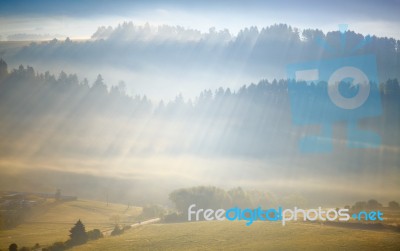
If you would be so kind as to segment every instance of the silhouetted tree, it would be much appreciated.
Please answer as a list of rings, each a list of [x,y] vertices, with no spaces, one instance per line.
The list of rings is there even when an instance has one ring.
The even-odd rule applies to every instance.
[[[4,60],[0,58],[0,80],[5,77],[8,73],[7,65],[5,61]]]
[[[382,203],[381,205],[377,200],[373,199],[370,199],[367,203],[367,207],[370,209],[378,209],[382,207]]]
[[[367,203],[364,201],[358,201],[360,202],[356,202],[352,207],[352,210],[363,210],[367,207]]]
[[[247,192],[242,189],[241,187],[237,187],[228,191],[229,196],[232,198],[232,205],[240,207],[246,207],[251,206],[251,201],[249,196]]]
[[[59,189],[58,188],[55,194],[55,200],[58,201],[61,199],[61,190]]]
[[[84,224],[80,221],[82,220],[78,220],[74,227],[71,228],[70,233],[70,242],[68,242],[72,245],[78,245],[86,243],[88,239],[87,233],[86,233]]]
[[[92,89],[97,95],[101,95],[103,96],[107,94],[107,88],[105,84],[104,83],[102,76],[99,74],[96,79],[93,85]]]
[[[9,251],[18,251],[18,248],[17,244],[13,243],[9,246]]]

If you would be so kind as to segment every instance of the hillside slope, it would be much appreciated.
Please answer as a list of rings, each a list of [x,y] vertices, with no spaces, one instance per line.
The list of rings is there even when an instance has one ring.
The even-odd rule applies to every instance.
[[[107,250],[400,250],[400,233],[357,230],[340,228],[311,224],[294,223],[283,227],[280,223],[262,222],[257,222],[247,228],[243,222],[233,222],[223,221],[221,222],[205,222],[170,224],[154,224],[132,229],[120,236],[101,239],[70,249],[74,251],[94,250],[98,251]]]
[[[141,213],[141,208],[137,207],[129,207],[126,205],[101,202],[97,201],[79,200],[70,202],[54,203],[48,203],[37,212],[24,223],[13,229],[0,231],[0,249],[5,249],[13,242],[17,243],[19,247],[26,246],[30,247],[38,243],[45,246],[57,241],[66,241],[68,238],[69,231],[79,218],[85,225],[87,231],[92,229],[97,228],[103,231],[111,229],[118,220],[118,222],[135,223],[135,217]]]

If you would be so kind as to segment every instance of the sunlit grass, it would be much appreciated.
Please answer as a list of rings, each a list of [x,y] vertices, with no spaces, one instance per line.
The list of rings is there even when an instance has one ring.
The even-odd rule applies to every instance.
[[[118,237],[110,237],[89,243],[72,249],[73,251],[94,250],[213,250],[400,250],[400,233],[356,230],[332,227],[315,224],[292,223],[284,227],[279,223],[263,222],[257,222],[247,228],[243,222],[224,222],[208,222],[148,225],[133,229]]]
[[[96,228],[103,230],[112,228],[117,220],[121,222],[128,222],[133,220],[141,212],[141,208],[135,207],[127,207],[127,205],[109,203],[108,207],[106,202],[78,200],[76,201],[66,202],[52,206],[46,205],[42,212],[38,212],[25,223],[20,225],[13,229],[0,231],[0,249],[6,249],[10,244],[14,242],[21,246],[32,246],[38,243],[42,245],[48,245],[58,241],[65,241],[68,239],[69,231],[79,218],[85,225],[87,231]]]

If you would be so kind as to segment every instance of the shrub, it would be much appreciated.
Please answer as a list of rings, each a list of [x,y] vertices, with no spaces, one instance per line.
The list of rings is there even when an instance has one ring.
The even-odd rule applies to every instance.
[[[94,229],[92,230],[87,232],[87,236],[89,240],[96,240],[103,237],[103,235],[99,229]]]
[[[56,243],[52,243],[54,244],[46,249],[49,251],[63,251],[68,248],[67,247],[65,244],[66,243],[61,242],[54,242]]]
[[[125,231],[118,226],[120,225],[115,225],[115,227],[113,231],[111,232],[111,236],[114,236],[122,234],[122,233]]]

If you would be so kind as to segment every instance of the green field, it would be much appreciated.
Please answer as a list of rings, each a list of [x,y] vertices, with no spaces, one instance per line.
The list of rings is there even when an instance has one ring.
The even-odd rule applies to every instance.
[[[17,243],[19,247],[26,246],[30,247],[37,243],[44,245],[49,245],[57,241],[66,241],[68,238],[69,231],[76,221],[80,218],[85,225],[87,231],[96,228],[103,230],[112,229],[116,221],[125,222],[135,222],[134,218],[141,213],[141,208],[135,207],[131,207],[127,208],[127,205],[109,203],[108,205],[104,202],[80,200],[60,203],[46,202],[38,211],[24,223],[11,230],[4,230],[0,231],[0,249],[5,250],[13,242]]]
[[[170,224],[159,224],[147,225],[132,229],[117,237],[109,237],[88,243],[71,249],[71,251],[102,250],[400,250],[400,233],[358,230],[335,227],[331,227],[315,224],[293,223],[282,228],[281,223],[257,222],[248,227],[242,222],[234,222],[224,221],[222,222],[205,222]]]

